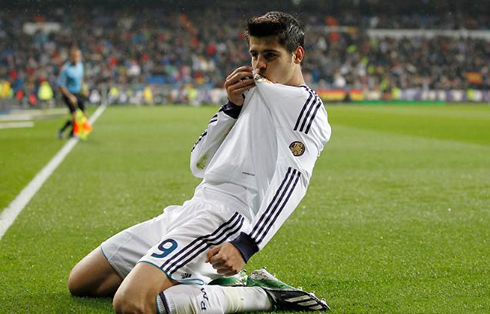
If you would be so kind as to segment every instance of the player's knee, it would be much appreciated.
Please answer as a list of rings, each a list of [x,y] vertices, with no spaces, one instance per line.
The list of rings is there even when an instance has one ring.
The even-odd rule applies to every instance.
[[[70,292],[73,296],[85,297],[86,296],[99,296],[97,292],[97,288],[98,284],[93,275],[88,274],[78,263],[71,271],[68,277],[68,288]]]
[[[73,296],[86,296],[87,292],[83,281],[75,266],[75,268],[70,272],[68,279],[68,288],[70,292]]]
[[[149,312],[148,305],[144,302],[135,298],[125,297],[120,294],[116,293],[116,294],[113,300],[113,307],[116,313],[120,314],[124,313],[125,314],[132,314],[147,313]]]

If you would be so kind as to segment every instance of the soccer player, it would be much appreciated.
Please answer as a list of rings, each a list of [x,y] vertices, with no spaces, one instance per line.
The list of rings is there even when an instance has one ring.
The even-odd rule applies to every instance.
[[[326,303],[313,295],[282,283],[264,270],[253,271],[245,283],[231,277],[241,271],[249,259],[266,245],[297,206],[305,194],[316,160],[330,136],[327,114],[321,100],[304,82],[301,65],[305,55],[304,44],[304,31],[296,19],[282,12],[271,12],[249,20],[246,28],[252,66],[242,66],[228,76],[224,84],[229,100],[212,118],[191,151],[191,169],[194,175],[203,179],[192,199],[179,206],[166,207],[162,215],[123,231],[104,242],[76,265],[70,274],[68,284],[72,295],[89,296],[107,296],[115,293],[113,303],[115,311],[119,313],[227,313],[278,310],[303,310],[307,311],[328,310]]]
[[[84,102],[84,98],[82,94],[82,86],[84,74],[81,52],[77,47],[72,47],[69,52],[69,59],[63,66],[57,80],[57,84],[65,103],[68,107],[71,115],[71,119],[67,120],[58,133],[59,140],[63,138],[63,134],[66,129],[71,126],[70,137],[73,137],[73,128],[75,124],[76,111],[78,107],[86,116],[86,112]]]

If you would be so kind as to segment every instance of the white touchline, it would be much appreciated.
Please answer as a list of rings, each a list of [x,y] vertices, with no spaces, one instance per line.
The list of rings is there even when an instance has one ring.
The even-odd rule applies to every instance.
[[[31,199],[60,164],[78,142],[78,138],[71,138],[62,148],[39,173],[34,178],[0,214],[0,240],[8,229]],[[97,119],[103,112],[106,109],[107,105],[101,105],[90,118],[89,120],[93,125]]]

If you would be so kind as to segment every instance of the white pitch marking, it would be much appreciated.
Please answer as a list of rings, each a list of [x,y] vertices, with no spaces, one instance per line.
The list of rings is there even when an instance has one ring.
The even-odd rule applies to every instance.
[[[32,122],[13,122],[1,123],[0,121],[0,129],[4,129],[19,128],[29,128],[34,126],[34,123]]]
[[[33,116],[24,114],[25,115],[19,114],[11,114],[7,115],[0,115],[0,121],[6,121],[8,122],[13,121],[29,121],[33,119]]]
[[[61,163],[68,154],[78,142],[78,138],[71,138],[62,148],[39,173],[34,178],[0,214],[0,240],[11,225],[17,217],[44,183]],[[94,124],[97,119],[103,112],[106,109],[107,105],[101,105],[94,113],[89,120],[91,124]]]

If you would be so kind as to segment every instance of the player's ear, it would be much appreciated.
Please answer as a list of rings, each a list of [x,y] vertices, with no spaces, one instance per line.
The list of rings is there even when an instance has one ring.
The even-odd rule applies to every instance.
[[[302,46],[298,46],[294,52],[293,53],[293,60],[295,64],[301,64],[304,58],[305,52],[304,48]]]

